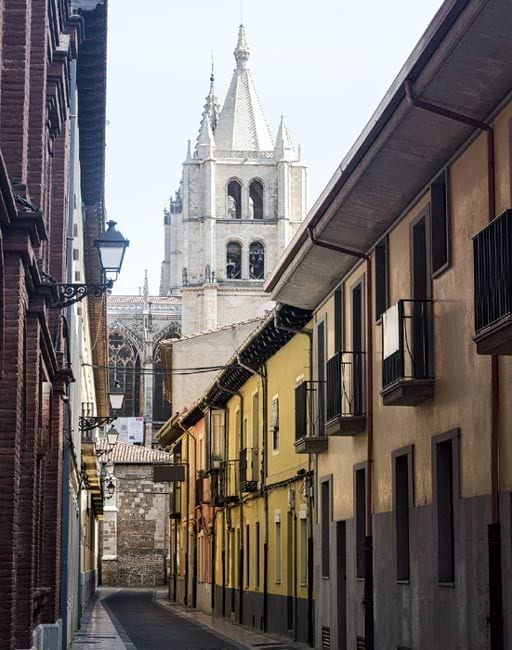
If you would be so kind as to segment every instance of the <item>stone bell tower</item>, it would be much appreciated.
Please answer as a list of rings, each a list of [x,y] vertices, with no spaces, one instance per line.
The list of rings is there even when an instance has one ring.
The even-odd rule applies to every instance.
[[[274,141],[261,105],[248,64],[250,54],[242,24],[234,54],[236,65],[222,110],[215,95],[213,70],[201,120],[199,134],[194,148],[189,144],[180,186],[164,215],[165,255],[162,267],[160,294],[165,295],[182,295],[182,331],[184,335],[211,329],[256,316],[269,298],[263,291],[263,283],[305,217],[306,205],[306,168],[293,144],[283,117]]]

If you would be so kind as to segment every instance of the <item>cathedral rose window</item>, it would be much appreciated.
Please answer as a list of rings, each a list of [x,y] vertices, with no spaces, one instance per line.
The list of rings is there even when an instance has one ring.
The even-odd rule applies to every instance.
[[[251,279],[264,279],[264,261],[265,253],[263,244],[260,242],[254,242],[250,245],[249,252],[249,273]]]
[[[241,245],[237,242],[232,241],[227,244],[226,263],[226,275],[227,279],[241,279]]]
[[[236,180],[231,180],[228,185],[227,210],[229,218],[241,219],[241,187],[240,183]]]
[[[263,219],[263,187],[262,182],[256,179],[251,181],[249,191],[249,198],[250,214],[251,218],[256,219]]]

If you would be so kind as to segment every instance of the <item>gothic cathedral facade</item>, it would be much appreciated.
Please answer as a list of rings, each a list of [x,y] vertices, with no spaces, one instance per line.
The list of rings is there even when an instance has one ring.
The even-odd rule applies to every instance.
[[[237,45],[234,52],[236,66],[222,110],[215,95],[213,71],[195,148],[189,145],[179,189],[164,212],[165,252],[161,273],[160,294],[165,296],[182,295],[182,334],[186,335],[217,328],[262,314],[269,296],[263,292],[264,281],[291,240],[306,215],[306,168],[293,144],[283,117],[274,142],[248,66],[249,53],[244,27],[240,26]]]

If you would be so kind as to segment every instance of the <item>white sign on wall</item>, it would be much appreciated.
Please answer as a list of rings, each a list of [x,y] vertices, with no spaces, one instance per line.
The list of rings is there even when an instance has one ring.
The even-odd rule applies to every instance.
[[[121,442],[133,444],[134,443],[143,443],[144,439],[144,426],[143,417],[118,417],[114,425],[119,433],[119,441]]]

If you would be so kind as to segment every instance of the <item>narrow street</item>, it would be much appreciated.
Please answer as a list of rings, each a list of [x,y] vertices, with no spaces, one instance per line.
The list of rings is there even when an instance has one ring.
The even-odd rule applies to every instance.
[[[244,649],[245,646],[229,643],[226,639],[222,638],[201,626],[197,625],[178,615],[166,610],[155,602],[153,591],[141,591],[121,590],[110,596],[104,602],[104,606],[109,614],[113,613],[115,623],[120,626],[137,650],[167,650],[174,648],[197,650],[219,650]]]

